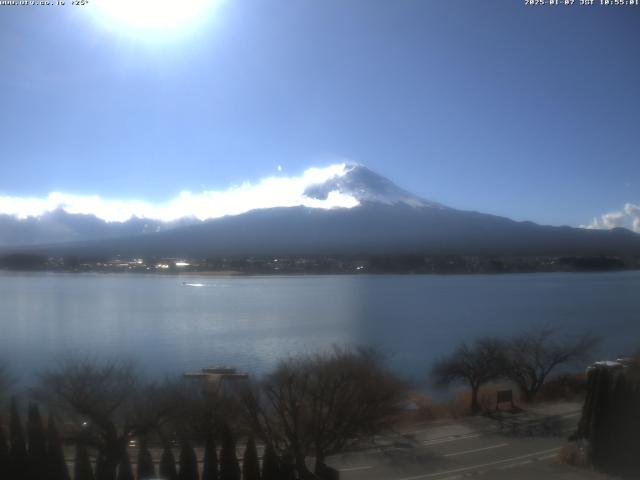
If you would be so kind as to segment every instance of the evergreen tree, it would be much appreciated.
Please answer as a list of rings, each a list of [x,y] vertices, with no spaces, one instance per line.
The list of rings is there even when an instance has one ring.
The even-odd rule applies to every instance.
[[[202,480],[218,480],[218,461],[214,434],[209,433],[206,440],[205,447],[202,477]]]
[[[24,433],[18,410],[16,399],[14,397],[11,402],[10,421],[10,478],[13,480],[27,480],[28,458],[28,454],[26,446]]]
[[[151,454],[147,447],[145,443],[141,443],[138,455],[137,474],[138,480],[146,480],[156,478],[155,468]]]
[[[179,461],[180,466],[178,480],[198,480],[198,467],[196,454],[190,444],[185,441],[182,445]]]
[[[165,480],[178,480],[178,475],[176,469],[175,459],[171,449],[168,445],[164,450],[161,459],[159,472],[161,477]]]
[[[4,430],[0,423],[0,479],[9,478],[9,463],[10,459],[9,448],[6,439],[5,435]]]
[[[116,470],[110,464],[106,456],[100,451],[96,460],[95,474],[96,480],[116,480]]]
[[[255,442],[252,436],[248,438],[246,446],[243,459],[243,480],[260,480],[260,471],[257,451]]]
[[[117,480],[135,480],[133,471],[128,452],[127,453],[126,448],[118,465],[118,471]]]
[[[290,453],[286,452],[283,456],[281,461],[281,465],[280,480],[296,480],[297,478],[296,469],[294,464],[293,457]]]
[[[86,449],[83,445],[78,443],[76,446],[76,451],[74,469],[74,480],[94,480],[94,475],[90,460],[88,453]]]
[[[262,480],[280,480],[280,463],[275,451],[271,445],[267,444],[263,455],[262,470]]]
[[[54,419],[50,416],[49,418],[47,432],[47,459],[49,480],[70,480],[68,468],[65,460],[63,448],[60,440]]]
[[[220,480],[240,480],[241,474],[236,452],[235,440],[229,427],[225,425],[222,434],[222,443],[220,455]]]
[[[29,404],[28,410],[27,423],[28,457],[28,475],[31,480],[41,480],[48,474],[46,439],[45,432],[38,406],[34,404]]]

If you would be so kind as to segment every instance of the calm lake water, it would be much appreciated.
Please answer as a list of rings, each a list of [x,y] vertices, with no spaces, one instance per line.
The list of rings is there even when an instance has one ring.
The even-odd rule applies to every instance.
[[[326,348],[337,342],[379,346],[392,354],[391,366],[415,381],[424,380],[432,359],[448,352],[461,341],[488,334],[508,334],[536,326],[554,326],[568,336],[588,331],[605,336],[599,357],[611,357],[640,348],[640,272],[592,274],[457,275],[445,276],[422,275],[251,277],[163,276],[113,274],[0,273],[0,357],[8,362],[15,376],[26,378],[68,354],[135,358],[149,375],[158,377],[217,364],[234,365],[255,375],[267,371],[283,356]]]

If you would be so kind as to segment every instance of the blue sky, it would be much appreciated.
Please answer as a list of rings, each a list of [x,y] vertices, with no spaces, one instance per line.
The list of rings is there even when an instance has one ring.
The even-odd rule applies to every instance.
[[[272,175],[300,175],[311,166],[325,166],[347,160],[362,163],[418,195],[452,206],[552,224],[581,225],[604,213],[623,210],[625,203],[640,204],[640,7],[527,7],[522,1],[327,0],[227,0],[179,32],[157,30],[151,33],[109,24],[97,18],[95,2],[83,7],[0,7],[0,196],[44,197],[53,192],[162,203],[184,191],[223,190],[248,180],[255,182]]]

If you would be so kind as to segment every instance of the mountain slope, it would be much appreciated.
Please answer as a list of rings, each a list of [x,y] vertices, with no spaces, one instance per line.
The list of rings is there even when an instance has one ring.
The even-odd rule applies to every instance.
[[[347,209],[321,210],[302,207],[258,210],[241,215],[222,218],[191,226],[149,235],[76,244],[46,250],[51,253],[86,256],[185,256],[189,257],[271,255],[324,255],[406,253],[484,255],[640,255],[640,236],[623,229],[608,231],[541,226],[528,222],[515,222],[508,219],[474,212],[400,205],[381,205],[377,204]]]
[[[62,207],[39,216],[20,219],[10,215],[0,214],[0,246],[16,246],[59,243],[139,235],[152,233],[194,223],[194,219],[185,218],[171,223],[133,217],[125,222],[107,222],[93,215],[81,214],[71,214],[62,209]]]
[[[325,200],[331,192],[335,192],[355,198],[361,204],[380,204],[389,205],[404,204],[416,207],[446,208],[443,205],[422,199],[402,189],[388,179],[361,165],[354,164],[345,166],[346,173],[341,176],[336,176],[322,183],[309,186],[304,192],[307,197]]]

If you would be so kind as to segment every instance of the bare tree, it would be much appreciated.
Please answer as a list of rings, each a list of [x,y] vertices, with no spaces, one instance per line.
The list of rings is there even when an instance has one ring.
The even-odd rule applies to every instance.
[[[112,362],[96,363],[86,359],[70,359],[62,362],[56,369],[43,373],[40,378],[40,385],[34,390],[35,396],[49,404],[50,408],[75,424],[78,439],[99,450],[106,471],[114,472],[123,457],[128,439],[138,433],[138,426],[129,423],[133,400],[140,387],[140,380],[132,363],[128,362]]]
[[[480,409],[478,395],[480,387],[488,382],[498,379],[503,375],[506,362],[506,350],[505,343],[499,339],[492,337],[477,339],[471,346],[463,342],[451,355],[437,361],[432,368],[432,376],[438,386],[446,386],[460,382],[468,384],[471,390],[471,403],[470,408],[472,413],[477,413]]]
[[[398,412],[405,395],[405,385],[384,368],[384,358],[378,351],[371,349],[356,349],[335,347],[332,351],[313,355],[304,355],[282,361],[278,367],[259,384],[247,389],[243,397],[246,414],[253,428],[267,443],[292,456],[300,479],[316,478],[306,467],[306,456],[313,455],[316,460],[316,472],[322,467],[327,456],[341,452],[368,436],[378,433],[386,427],[392,416]]]
[[[545,329],[535,332],[528,332],[517,336],[510,341],[508,351],[507,375],[520,389],[523,400],[530,402],[533,401],[549,375],[553,370],[562,365],[587,360],[600,341],[598,337],[586,334],[572,340],[564,339],[558,339],[556,332],[552,329]]]
[[[126,451],[126,446],[130,438],[144,434],[159,423],[169,407],[162,396],[154,395],[147,397],[147,408],[143,409],[139,407],[140,393],[150,393],[151,386],[143,386],[133,363],[125,361],[98,362],[88,359],[76,359],[65,359],[54,369],[45,372],[41,375],[39,386],[34,389],[35,396],[49,405],[50,409],[75,426],[77,439],[84,444],[97,449],[103,462],[102,467],[112,476]]]
[[[204,413],[207,409],[206,400],[203,396],[201,390],[194,384],[181,378],[172,379],[168,378],[163,381],[147,384],[138,389],[138,393],[134,397],[127,416],[129,428],[143,436],[155,432],[165,441],[178,438],[185,439],[197,436],[197,428],[204,428],[207,423],[207,419]]]
[[[139,423],[148,425],[150,430],[154,430],[165,441],[178,439],[191,441],[197,443],[205,441],[209,435],[219,433],[225,423],[236,427],[242,412],[242,407],[238,402],[237,397],[224,389],[212,388],[207,380],[195,379],[175,378],[167,379],[162,382],[149,385],[142,389],[136,400],[133,418]]]
[[[125,361],[113,361],[99,362],[88,359],[71,358],[61,362],[57,367],[42,374],[38,386],[34,391],[35,396],[48,405],[51,410],[75,426],[75,438],[84,445],[98,449],[101,467],[110,477],[124,457],[129,440],[137,437],[143,441],[151,434],[159,435],[165,442],[177,439],[188,440],[203,438],[210,432],[222,407],[214,393],[197,383],[180,378],[148,383],[142,381],[133,363]]]

